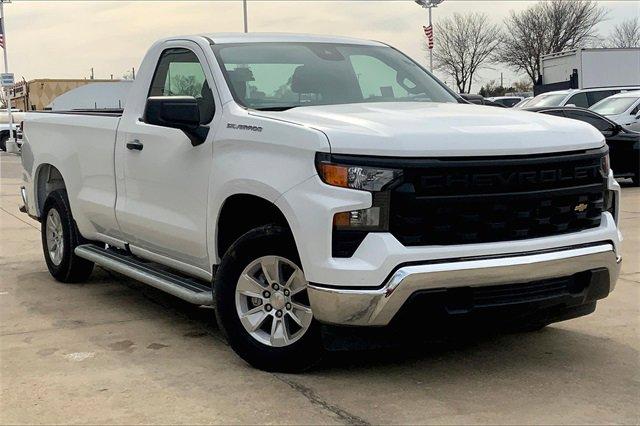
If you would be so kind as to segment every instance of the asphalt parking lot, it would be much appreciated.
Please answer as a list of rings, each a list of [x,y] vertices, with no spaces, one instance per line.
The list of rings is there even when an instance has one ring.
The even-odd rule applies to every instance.
[[[196,308],[146,286],[99,269],[88,283],[73,285],[59,283],[50,278],[41,253],[39,224],[19,212],[20,158],[3,152],[0,156],[0,423],[122,423],[285,423],[289,424],[452,423],[639,424],[640,412],[640,188],[623,187],[621,225],[624,236],[622,274],[614,293],[590,316],[557,324],[534,333],[489,335],[439,341],[412,351],[402,350],[336,353],[314,370],[303,375],[270,374],[250,368],[232,352],[218,330],[211,309]]]

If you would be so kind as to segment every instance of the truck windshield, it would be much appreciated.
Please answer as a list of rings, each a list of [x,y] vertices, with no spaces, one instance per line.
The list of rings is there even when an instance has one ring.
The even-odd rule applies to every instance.
[[[325,43],[239,43],[214,45],[212,47],[236,102],[248,108],[263,110],[283,110],[300,106],[345,104],[368,102],[458,102],[455,96],[441,83],[404,55],[391,47]]]

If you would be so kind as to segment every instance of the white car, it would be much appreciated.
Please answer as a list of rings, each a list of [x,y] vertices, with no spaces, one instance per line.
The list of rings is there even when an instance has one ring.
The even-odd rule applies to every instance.
[[[617,94],[602,100],[589,108],[589,109],[602,115],[632,131],[640,132],[640,91],[631,91]]]
[[[639,86],[625,86],[623,87],[591,88],[589,89],[573,89],[556,91],[544,93],[536,96],[526,105],[527,108],[557,106],[572,106],[584,108],[588,108],[601,100],[621,92],[640,90]]]
[[[44,258],[52,277],[62,282],[87,281],[95,264],[133,278],[195,304],[212,306],[232,348],[252,365],[272,371],[295,371],[311,366],[323,354],[323,333],[329,326],[396,327],[412,339],[452,318],[482,324],[538,329],[550,323],[589,314],[613,290],[620,270],[618,219],[620,189],[610,169],[604,136],[593,126],[576,120],[468,104],[407,56],[381,42],[326,36],[251,33],[184,36],[159,40],[147,52],[123,110],[28,113],[24,124],[22,210],[41,222]]]

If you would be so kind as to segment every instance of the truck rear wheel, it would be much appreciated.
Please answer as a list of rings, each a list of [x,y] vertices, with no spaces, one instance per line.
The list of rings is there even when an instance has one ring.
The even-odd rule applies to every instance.
[[[8,141],[9,137],[9,135],[7,134],[2,134],[0,137],[0,151],[6,151],[6,142]]]
[[[51,275],[57,280],[63,282],[78,282],[86,280],[92,272],[94,263],[78,257],[74,253],[75,248],[83,242],[72,217],[66,190],[54,190],[46,199],[42,215],[41,232],[43,250],[46,263]]]
[[[236,241],[225,254],[217,271],[214,285],[216,293],[216,313],[219,324],[225,333],[232,348],[246,361],[254,367],[269,371],[290,372],[303,371],[318,362],[322,353],[319,325],[314,319],[307,294],[307,285],[291,233],[284,227],[269,225],[251,230]]]

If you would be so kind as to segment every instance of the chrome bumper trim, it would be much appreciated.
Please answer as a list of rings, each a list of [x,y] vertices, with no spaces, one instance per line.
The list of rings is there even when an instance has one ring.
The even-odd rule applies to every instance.
[[[518,254],[511,257],[501,257],[407,266],[399,268],[387,281],[382,288],[373,290],[344,289],[328,288],[309,285],[308,292],[315,319],[322,322],[334,324],[357,326],[383,326],[389,323],[407,300],[414,292],[428,289],[509,284],[514,284],[572,275],[579,272],[599,268],[608,268],[612,291],[619,274],[621,260],[617,255],[612,244],[606,244],[527,255]]]

